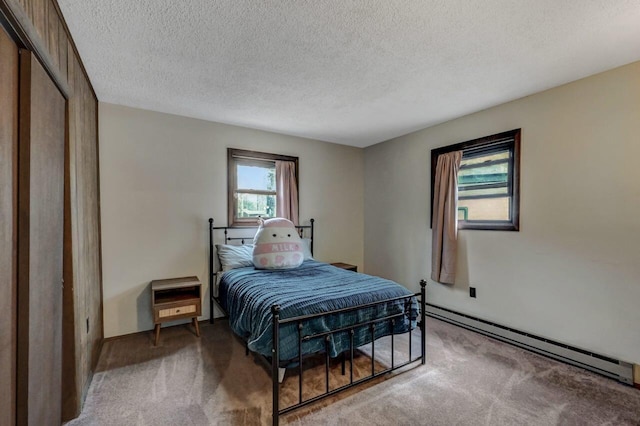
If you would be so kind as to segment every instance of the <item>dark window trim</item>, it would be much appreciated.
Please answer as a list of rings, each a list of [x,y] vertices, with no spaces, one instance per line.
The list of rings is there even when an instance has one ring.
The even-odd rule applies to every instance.
[[[228,226],[243,226],[252,227],[256,226],[256,220],[251,218],[243,219],[235,219],[235,199],[234,194],[237,189],[235,166],[237,160],[246,160],[260,162],[275,162],[276,160],[285,161],[291,161],[295,163],[296,173],[296,182],[298,186],[298,195],[299,193],[299,172],[298,157],[289,156],[255,151],[231,148],[227,148],[227,169],[228,173],[227,177],[228,187]],[[252,191],[242,191],[247,193]],[[264,191],[256,191],[259,192],[266,192]]]
[[[494,149],[502,143],[507,147],[513,139],[513,177],[511,182],[509,182],[511,190],[511,203],[510,207],[512,214],[512,221],[458,221],[458,229],[493,230],[519,231],[520,215],[519,208],[520,202],[519,198],[520,190],[520,158],[521,128],[508,131],[431,150],[431,200],[430,205],[431,209],[430,222],[430,227],[432,226],[433,210],[433,199],[435,180],[435,174],[438,156],[445,153],[462,150],[466,154],[481,155],[489,149]]]

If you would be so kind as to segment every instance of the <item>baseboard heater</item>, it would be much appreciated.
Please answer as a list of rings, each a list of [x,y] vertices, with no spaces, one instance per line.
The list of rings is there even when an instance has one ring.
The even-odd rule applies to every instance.
[[[629,363],[618,360],[527,333],[434,305],[427,303],[426,314],[431,317],[459,326],[543,355],[580,367],[617,380],[623,383],[633,386],[633,365]]]

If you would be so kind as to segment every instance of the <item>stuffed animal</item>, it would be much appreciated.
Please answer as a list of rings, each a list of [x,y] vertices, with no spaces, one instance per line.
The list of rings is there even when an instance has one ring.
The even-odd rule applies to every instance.
[[[258,230],[254,238],[253,261],[255,267],[259,269],[289,269],[299,267],[303,261],[303,253],[302,242],[294,225],[291,221],[283,218],[273,218],[265,220],[260,219]]]

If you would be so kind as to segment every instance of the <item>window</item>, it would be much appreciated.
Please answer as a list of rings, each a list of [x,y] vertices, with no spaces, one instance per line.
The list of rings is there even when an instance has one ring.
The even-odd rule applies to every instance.
[[[509,230],[517,231],[519,227],[519,173],[520,151],[520,128],[510,131],[445,147],[432,150],[432,174],[431,187],[433,192],[438,154],[461,150],[463,155],[458,176],[458,229]]]
[[[278,191],[287,191],[287,189],[278,189],[276,181],[276,161],[287,161],[294,162],[297,171],[298,158],[273,154],[228,148],[228,204],[229,208],[228,217],[229,226],[254,226],[258,217],[266,218],[277,217]]]

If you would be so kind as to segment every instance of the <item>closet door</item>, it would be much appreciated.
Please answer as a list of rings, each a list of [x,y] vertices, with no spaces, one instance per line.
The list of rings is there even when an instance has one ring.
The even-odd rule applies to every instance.
[[[18,48],[0,25],[0,396],[0,425],[15,425],[16,359],[16,305],[17,301],[16,270],[17,231],[16,227],[17,205],[17,149],[18,127],[18,81],[19,59]]]
[[[22,50],[20,56],[19,161],[18,234],[18,295],[17,424],[40,425],[60,425],[61,419],[62,282],[63,255],[64,161],[66,101],[42,67],[30,52]]]

